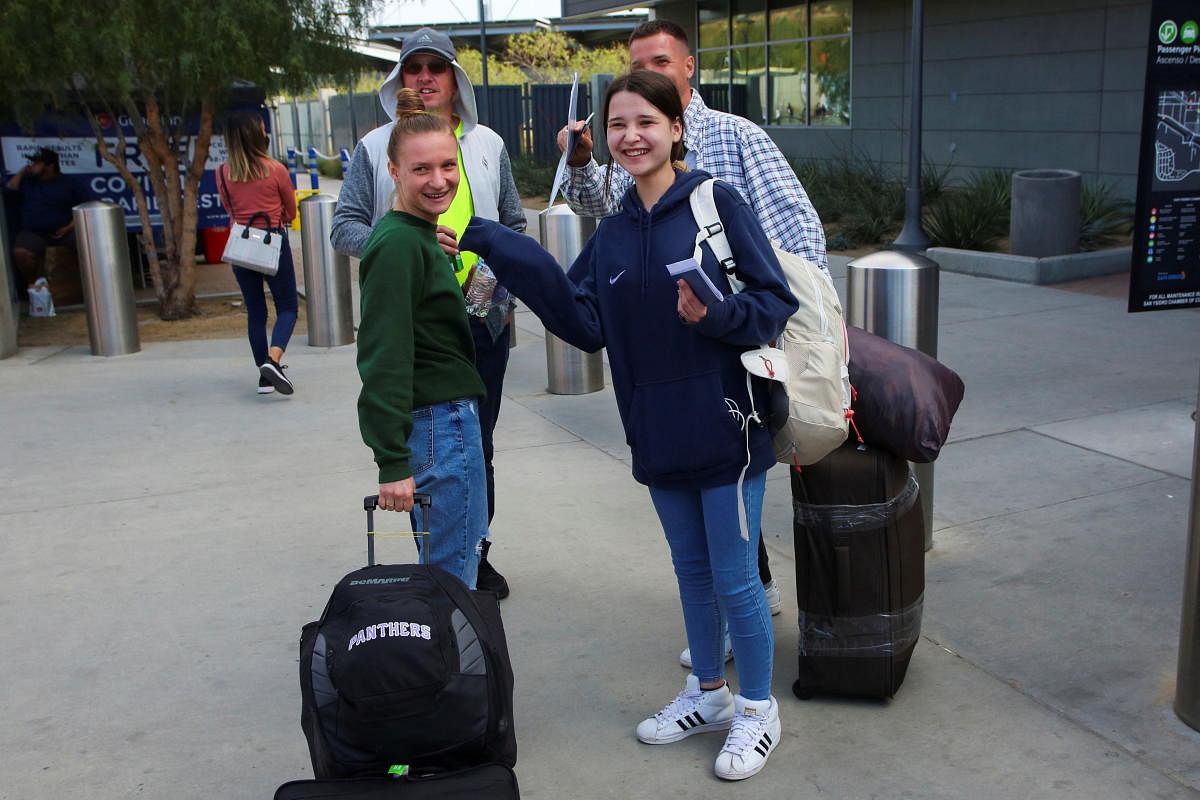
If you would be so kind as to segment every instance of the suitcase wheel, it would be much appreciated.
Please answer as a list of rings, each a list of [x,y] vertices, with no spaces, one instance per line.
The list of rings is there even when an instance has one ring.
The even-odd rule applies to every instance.
[[[805,700],[812,699],[817,693],[818,686],[804,683],[798,678],[793,684],[792,691],[798,699]]]

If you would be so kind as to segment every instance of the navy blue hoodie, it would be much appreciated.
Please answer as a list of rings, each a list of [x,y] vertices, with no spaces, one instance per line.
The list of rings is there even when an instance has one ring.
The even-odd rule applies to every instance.
[[[633,187],[624,195],[620,212],[602,220],[568,274],[532,239],[490,221],[474,218],[459,244],[484,258],[503,284],[534,311],[552,333],[588,353],[607,347],[617,404],[633,458],[633,476],[640,483],[664,489],[702,489],[736,482],[749,461],[748,475],[760,474],[775,462],[769,432],[759,423],[743,424],[751,412],[741,352],[776,338],[797,306],[766,237],[752,210],[733,188],[717,182],[714,196],[745,290],[735,295],[708,247],[703,248],[703,269],[727,298],[708,307],[706,318],[694,325],[683,325],[677,314],[677,286],[665,265],[691,256],[698,229],[689,206],[689,194],[709,173],[677,172],[674,184],[648,212]],[[755,408],[766,413],[765,390],[755,387]]]

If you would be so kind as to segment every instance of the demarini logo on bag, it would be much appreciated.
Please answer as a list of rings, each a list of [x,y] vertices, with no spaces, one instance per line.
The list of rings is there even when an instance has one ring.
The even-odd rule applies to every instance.
[[[431,626],[412,622],[406,622],[390,621],[367,626],[356,633],[350,639],[347,651],[352,650],[355,646],[379,639],[386,638],[418,638],[426,640],[431,640]]]

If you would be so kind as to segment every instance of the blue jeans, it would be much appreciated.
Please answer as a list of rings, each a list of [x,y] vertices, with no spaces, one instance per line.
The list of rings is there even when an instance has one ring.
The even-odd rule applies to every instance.
[[[233,265],[233,271],[245,302],[247,313],[247,332],[256,366],[260,366],[268,360],[268,346],[266,334],[267,310],[264,283],[270,288],[276,312],[276,318],[269,345],[286,349],[298,318],[298,300],[295,271],[291,249],[284,232],[277,275],[271,276]]]
[[[695,675],[703,682],[719,680],[724,674],[723,619],[727,620],[740,681],[740,694],[750,700],[764,700],[770,697],[774,649],[773,626],[758,568],[761,511],[766,480],[766,472],[745,478],[742,493],[747,520],[748,540],[741,536],[736,483],[704,490],[667,490],[650,487],[650,494],[668,541],[679,588],[685,626]]]
[[[413,409],[413,429],[408,441],[416,491],[430,494],[433,503],[427,514],[419,507],[414,509],[412,521],[413,531],[429,531],[427,547],[422,547],[424,536],[417,539],[425,563],[433,564],[460,578],[468,587],[475,588],[480,554],[480,544],[488,530],[486,485],[477,402],[473,399],[461,399]]]

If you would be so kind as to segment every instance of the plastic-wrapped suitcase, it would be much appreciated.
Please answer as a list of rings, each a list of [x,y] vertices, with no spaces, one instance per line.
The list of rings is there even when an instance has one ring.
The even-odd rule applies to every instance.
[[[320,619],[303,627],[300,644],[301,726],[308,740],[315,778],[370,778],[386,775],[390,766],[400,764],[427,772],[460,769],[493,762],[512,767],[517,757],[513,713],[513,676],[496,594],[469,590],[457,577],[429,564],[374,565],[374,495],[363,499],[367,516],[368,566],[345,575],[336,585]],[[414,498],[423,514],[432,502],[430,496],[418,493]]]
[[[292,781],[279,787],[274,796],[274,800],[403,800],[519,800],[519,792],[515,776],[510,768],[501,764],[486,764],[453,771],[428,774],[408,774],[402,777],[383,777]]]
[[[902,684],[920,632],[924,585],[924,526],[919,488],[905,460],[889,452],[850,442],[817,463],[792,474],[799,625],[799,673],[792,690],[802,700],[818,694],[891,698]]]

